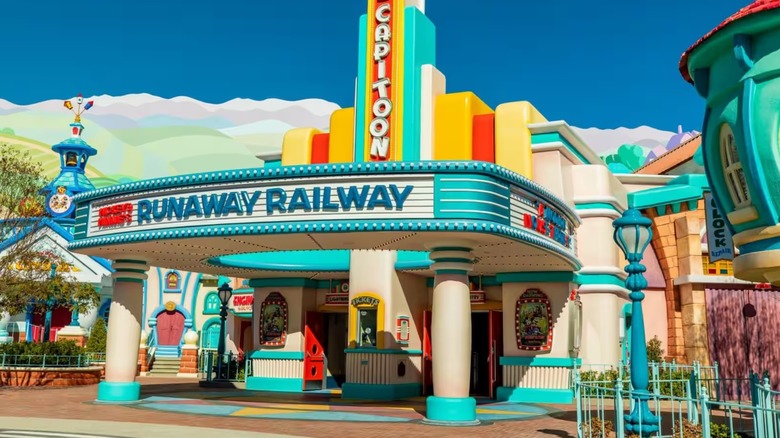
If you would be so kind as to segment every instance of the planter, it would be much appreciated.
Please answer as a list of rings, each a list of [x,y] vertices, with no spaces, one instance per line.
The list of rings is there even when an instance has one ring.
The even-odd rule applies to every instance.
[[[69,368],[12,367],[0,368],[0,386],[29,387],[64,387],[90,385],[99,383],[104,369],[102,366],[89,366],[91,367]]]

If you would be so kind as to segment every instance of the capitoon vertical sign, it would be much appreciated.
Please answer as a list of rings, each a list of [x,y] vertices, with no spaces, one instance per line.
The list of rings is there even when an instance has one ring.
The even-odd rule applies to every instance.
[[[392,129],[394,108],[399,93],[393,91],[398,89],[394,72],[398,71],[397,63],[400,59],[395,49],[397,45],[394,40],[393,34],[397,27],[396,23],[402,19],[403,10],[398,7],[398,0],[369,0],[368,18],[370,22],[368,40],[368,55],[370,68],[367,75],[370,86],[368,93],[368,128],[369,155],[371,161],[387,161],[392,155],[393,133],[398,130]]]

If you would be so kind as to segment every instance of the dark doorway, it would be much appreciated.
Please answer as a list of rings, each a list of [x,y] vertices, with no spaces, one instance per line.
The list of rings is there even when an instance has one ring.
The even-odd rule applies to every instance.
[[[488,396],[490,391],[489,357],[490,353],[489,314],[486,312],[472,312],[471,316],[472,324],[471,359],[470,390],[472,395],[477,396]]]
[[[348,346],[348,313],[325,313],[325,327],[324,348],[327,361],[328,383],[328,387],[334,385],[341,387],[346,379],[346,355],[345,351]]]

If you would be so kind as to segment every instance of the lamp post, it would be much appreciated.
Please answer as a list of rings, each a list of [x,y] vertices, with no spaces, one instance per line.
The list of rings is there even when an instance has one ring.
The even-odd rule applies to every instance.
[[[228,311],[228,302],[232,295],[233,290],[227,283],[223,283],[218,289],[218,296],[221,302],[220,317],[220,329],[217,353],[217,379],[223,379],[222,369],[223,357],[225,353],[226,319]]]
[[[629,297],[632,303],[631,333],[630,346],[630,378],[633,389],[631,395],[634,400],[633,412],[625,416],[626,423],[625,427],[627,432],[637,434],[643,437],[659,430],[658,419],[649,409],[648,402],[650,395],[648,388],[649,383],[646,341],[642,309],[642,301],[646,295],[641,291],[647,287],[647,282],[643,275],[646,270],[645,266],[640,263],[645,250],[652,239],[651,220],[642,216],[641,212],[632,208],[625,211],[622,216],[613,222],[614,231],[613,238],[624,254],[626,259],[629,263],[624,270],[629,274],[626,280],[626,287],[630,292]]]

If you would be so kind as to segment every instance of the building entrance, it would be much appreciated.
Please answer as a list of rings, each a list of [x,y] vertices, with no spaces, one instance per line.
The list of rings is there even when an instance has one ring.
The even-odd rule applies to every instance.
[[[340,388],[346,379],[346,355],[345,351],[348,346],[348,313],[325,313],[325,338],[323,347],[325,351],[327,372],[327,387],[337,386]]]

